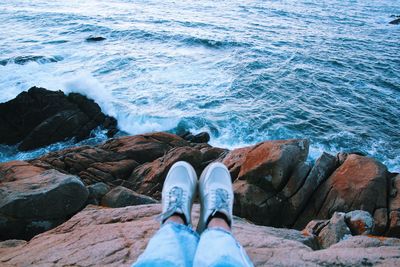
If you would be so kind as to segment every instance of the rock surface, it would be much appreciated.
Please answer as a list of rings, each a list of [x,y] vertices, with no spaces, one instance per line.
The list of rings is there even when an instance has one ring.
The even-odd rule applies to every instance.
[[[100,108],[94,101],[89,99],[82,95],[75,93],[70,93],[67,97],[62,91],[50,91],[43,88],[33,87],[26,92],[23,92],[13,99],[5,103],[0,103],[0,144],[4,144],[13,145],[19,143],[18,148],[21,150],[29,150],[74,137],[79,140],[89,137],[91,131],[97,127],[102,126],[108,129],[111,136],[116,132],[117,123],[115,119],[107,116],[102,113]]]
[[[4,164],[0,164],[0,171],[2,179],[0,179],[0,239],[28,239],[36,234],[52,228],[80,210],[88,197],[87,189],[78,177],[61,173],[55,170],[46,170],[36,167],[24,162],[16,161]],[[18,175],[21,171],[21,167],[24,171],[22,176]]]
[[[156,203],[156,201],[150,197],[143,195],[137,193],[131,190],[121,186],[117,186],[106,194],[102,199],[101,204],[102,206],[115,208],[118,207],[135,206],[133,205],[149,204]]]
[[[74,265],[85,266],[128,266],[133,263],[144,249],[148,241],[158,228],[160,224],[153,219],[160,211],[160,205],[156,204],[113,209],[90,206],[73,217],[65,223],[52,230],[37,236],[27,243],[15,241],[10,244],[0,244],[0,266],[26,266],[30,265],[41,266],[55,265],[60,266],[70,266]],[[238,240],[245,248],[249,256],[256,266],[351,266],[374,265],[395,266],[400,264],[400,240],[388,238],[378,238],[363,236],[351,237],[326,249],[315,251],[310,247],[314,239],[295,230],[281,229],[254,225],[236,218],[233,231]],[[195,222],[200,214],[197,204],[194,209]]]

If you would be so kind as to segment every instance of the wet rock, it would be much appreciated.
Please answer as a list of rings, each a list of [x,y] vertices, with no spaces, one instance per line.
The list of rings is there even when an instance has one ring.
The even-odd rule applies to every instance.
[[[101,36],[89,36],[87,39],[86,37],[86,41],[89,42],[97,42],[106,40],[106,38]]]
[[[187,131],[179,135],[179,136],[188,141],[192,143],[208,143],[210,139],[210,137],[209,133],[205,132],[202,132],[198,134],[194,135],[191,133]]]
[[[132,206],[136,205],[147,204],[151,204],[156,203],[156,200],[155,200],[150,197],[143,195],[137,193],[127,188],[120,186],[118,186],[113,189],[106,194],[102,199],[101,204],[103,206],[115,208],[120,207]]]
[[[343,213],[335,212],[329,222],[320,232],[318,236],[319,243],[320,243],[322,248],[327,248],[334,244],[335,244],[342,240],[351,236],[351,232],[345,221],[345,214]]]
[[[59,56],[50,57],[35,55],[29,55],[25,56],[18,56],[6,59],[0,60],[0,65],[5,66],[12,63],[20,65],[24,65],[29,63],[32,62],[36,62],[40,64],[51,63],[57,62],[63,60],[63,57]]]
[[[159,228],[159,223],[153,218],[161,212],[161,206],[157,204],[112,209],[93,206],[88,207],[73,217],[67,222],[52,230],[38,236],[27,243],[14,247],[0,248],[0,265],[22,266],[33,265],[70,265],[91,266],[95,265],[120,266],[130,266],[144,250],[149,240]],[[295,230],[281,229],[254,225],[235,217],[233,232],[237,239],[244,247],[255,266],[362,266],[363,264],[396,266],[400,264],[400,245],[398,239],[390,239],[382,240],[365,236],[352,237],[336,244],[327,249],[314,251],[308,245],[313,238]],[[199,216],[199,206],[195,204],[193,212],[195,226]]]
[[[346,223],[350,229],[353,236],[354,235],[364,235],[371,234],[373,233],[374,225],[374,220],[370,213],[365,211],[359,210],[354,210],[356,211],[352,211],[345,214],[345,219]]]
[[[70,215],[74,214],[82,208],[88,196],[87,190],[78,177],[61,173],[55,170],[44,170],[34,166],[30,166],[25,162],[12,162],[14,163],[0,164],[0,171],[6,175],[0,183],[0,239],[7,239],[13,238],[22,239],[28,239],[40,232],[45,231],[58,225],[67,219]],[[23,175],[19,177],[15,175],[21,166],[25,171],[30,168],[32,169],[26,172],[30,175]]]
[[[389,22],[389,24],[395,25],[399,25],[400,23],[400,18],[396,18],[398,19],[395,19]]]
[[[33,87],[26,92],[23,92],[14,99],[0,105],[0,144],[13,145],[22,142],[19,146],[19,150],[29,150],[74,137],[79,141],[85,138],[89,137],[91,131],[98,126],[102,126],[108,116],[105,116],[101,111],[99,106],[93,101],[79,94],[71,93],[68,97],[62,91],[50,91],[43,88]],[[112,119],[107,119],[115,123],[108,123],[109,129],[116,129],[116,121]]]

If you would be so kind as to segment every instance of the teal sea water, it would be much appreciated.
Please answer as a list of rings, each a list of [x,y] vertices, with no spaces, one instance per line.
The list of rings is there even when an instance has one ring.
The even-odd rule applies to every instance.
[[[121,129],[131,134],[165,130],[209,131],[212,136],[211,144],[230,148],[251,144],[268,139],[307,138],[311,140],[311,160],[317,158],[321,152],[359,151],[375,157],[385,163],[391,171],[400,171],[400,25],[388,25],[392,15],[400,15],[400,0],[360,1],[271,1],[207,1],[95,0],[77,1],[9,0],[0,2],[0,102],[6,101],[34,85],[67,92],[76,91],[95,99],[106,113],[117,118]],[[0,146],[0,161],[29,158],[74,144],[70,141],[27,153],[17,153],[13,147]],[[107,39],[100,42],[86,42],[88,36],[101,36]],[[104,140],[104,135],[99,132],[87,143]]]

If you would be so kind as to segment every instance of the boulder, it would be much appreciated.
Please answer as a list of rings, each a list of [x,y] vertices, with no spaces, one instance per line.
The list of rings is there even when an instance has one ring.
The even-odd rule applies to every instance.
[[[358,210],[357,210],[346,213],[345,216],[346,223],[350,229],[352,234],[355,235],[366,235],[371,234],[373,233],[374,225],[374,220],[370,213],[366,211]]]
[[[23,92],[13,99],[5,103],[0,103],[0,144],[13,145],[22,142],[19,146],[19,150],[28,150],[51,144],[69,138],[75,137],[78,141],[88,137],[93,129],[99,126],[104,126],[107,122],[107,128],[111,130],[116,129],[116,120],[103,114],[100,108],[94,101],[76,93],[72,93],[67,96],[62,91],[50,91],[43,88],[33,87],[26,92]]]
[[[90,206],[73,217],[69,221],[58,227],[35,237],[27,243],[15,244],[11,246],[0,246],[0,265],[8,266],[26,266],[30,265],[43,266],[57,265],[64,266],[130,266],[144,250],[149,240],[159,228],[159,223],[153,218],[161,212],[161,206],[156,204],[112,209],[95,206]],[[388,238],[384,240],[366,236],[351,237],[334,245],[327,249],[313,251],[310,245],[315,238],[295,230],[283,229],[254,225],[236,217],[233,226],[233,232],[236,238],[244,247],[255,266],[351,266],[374,265],[399,266],[400,244],[398,239]],[[199,216],[199,206],[195,205],[193,211],[195,225]]]
[[[392,189],[392,193],[389,199],[389,228],[387,234],[389,236],[400,237],[400,174],[398,174],[392,178],[392,186],[391,184]]]
[[[320,244],[322,248],[327,248],[334,244],[338,243],[338,242],[351,236],[351,232],[345,221],[345,213],[335,212],[329,222],[325,227],[321,229],[318,235],[318,239]]]
[[[308,154],[309,144],[308,140],[303,139],[295,140],[285,140],[269,141],[263,142],[251,148],[245,156],[243,163],[240,167],[240,171],[237,179],[246,180],[251,183],[256,184],[266,190],[273,190],[280,191],[284,186],[293,170],[299,163],[304,162]]]
[[[111,190],[110,186],[102,182],[100,182],[87,186],[87,188],[89,193],[88,198],[86,204],[91,204],[98,205],[103,197],[105,195]]]
[[[312,219],[328,219],[336,211],[348,212],[354,210],[364,210],[373,215],[376,209],[387,207],[387,192],[388,188],[387,171],[386,167],[379,162],[371,158],[353,154],[349,154],[343,164],[342,163],[318,188],[314,187],[313,195],[296,223],[296,228],[301,229]]]
[[[311,206],[315,203],[311,200],[312,195],[317,189],[330,175],[337,167],[337,161],[336,157],[324,152],[317,160],[308,175],[301,187],[293,196],[288,199],[287,203],[284,208],[283,214],[284,220],[284,225],[288,226],[292,226],[294,224],[295,229],[303,229],[311,219],[312,220],[316,217],[308,215],[311,210]],[[321,218],[321,219],[326,219],[330,217]]]
[[[0,169],[2,173],[6,173],[5,177],[0,183],[0,239],[7,239],[13,238],[22,239],[28,239],[37,233],[45,231],[61,223],[70,216],[74,214],[82,208],[88,196],[87,190],[78,177],[61,173],[55,170],[44,170],[32,165],[28,176],[16,177],[14,170],[21,166],[25,170],[29,169],[28,163],[24,162],[13,162],[13,164],[0,164]]]
[[[122,186],[117,186],[106,194],[102,199],[101,201],[101,205],[103,206],[115,208],[119,207],[134,206],[134,205],[149,204],[155,203],[158,201],[156,201],[150,197],[143,195],[137,193],[129,189]]]
[[[179,136],[188,141],[192,143],[208,143],[210,139],[210,137],[209,133],[205,132],[202,132],[198,134],[194,135],[188,131],[185,132],[179,135]]]

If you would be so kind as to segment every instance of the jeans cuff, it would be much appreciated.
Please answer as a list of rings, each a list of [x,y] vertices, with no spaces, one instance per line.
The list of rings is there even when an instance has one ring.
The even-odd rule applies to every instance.
[[[185,231],[193,235],[198,239],[200,238],[199,234],[194,230],[193,230],[191,226],[186,225],[178,223],[172,221],[168,221],[161,225],[161,228],[165,227],[169,225],[173,228],[180,231]]]

